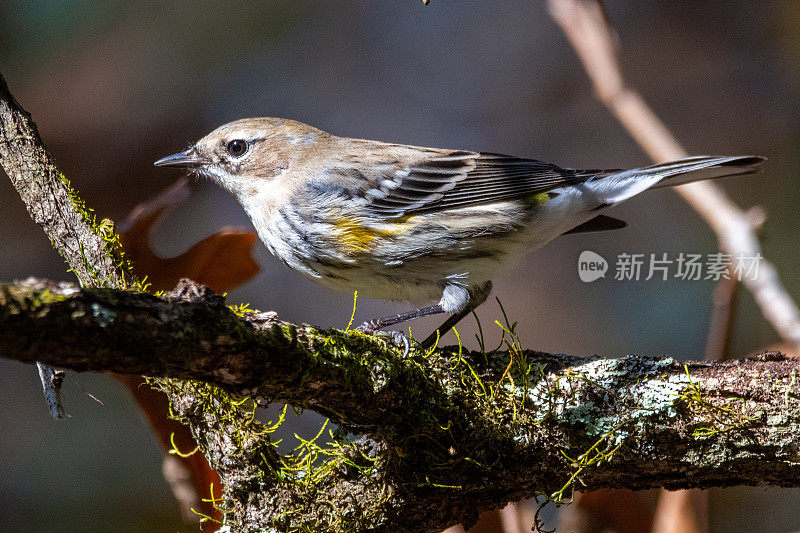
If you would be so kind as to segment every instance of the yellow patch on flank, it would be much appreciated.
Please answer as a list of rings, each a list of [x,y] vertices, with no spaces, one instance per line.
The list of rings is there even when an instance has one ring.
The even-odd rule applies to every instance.
[[[373,242],[377,238],[401,234],[415,225],[413,215],[404,215],[404,216],[393,219],[384,223],[386,229],[379,229],[366,226],[356,219],[345,217],[339,218],[334,221],[334,229],[341,245],[353,251],[362,252],[368,250]]]
[[[534,202],[540,205],[546,203],[550,198],[549,194],[547,192],[543,192],[532,196],[531,199]]]

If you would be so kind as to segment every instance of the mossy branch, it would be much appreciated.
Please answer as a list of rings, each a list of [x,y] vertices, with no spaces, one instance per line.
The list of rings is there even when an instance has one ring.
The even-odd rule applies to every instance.
[[[271,313],[235,312],[222,298],[188,280],[164,296],[109,289],[86,289],[32,279],[13,284],[0,284],[0,356],[25,362],[44,358],[46,363],[82,371],[108,371],[174,378],[158,382],[171,396],[175,415],[189,423],[213,466],[220,471],[227,490],[223,505],[229,522],[245,529],[274,526],[279,530],[336,523],[330,530],[387,528],[434,529],[476,518],[476,511],[535,494],[568,499],[573,489],[670,487],[685,488],[746,484],[800,486],[800,441],[794,429],[800,424],[799,361],[771,353],[752,360],[721,363],[677,363],[671,359],[631,356],[615,359],[585,358],[521,350],[511,341],[509,351],[484,353],[451,348],[405,357],[382,341],[354,331],[323,330],[281,322]],[[275,429],[253,419],[254,402],[241,399],[241,395],[315,409],[348,431],[322,432],[290,455],[280,455],[269,435]],[[347,432],[367,436],[356,443],[347,439]],[[343,508],[352,509],[349,517],[339,516]]]
[[[30,115],[19,104],[10,92],[5,80],[0,73],[0,163],[20,196],[33,220],[40,225],[56,250],[63,256],[83,286],[132,287],[139,288],[130,271],[130,266],[124,261],[112,223],[107,219],[97,222],[94,213],[85,206],[64,175],[60,173],[40,138],[37,128]]]
[[[404,357],[381,341],[361,334],[282,323],[272,314],[235,311],[206,289],[187,282],[163,297],[145,294],[119,251],[111,223],[97,223],[51,161],[28,114],[18,105],[0,76],[0,161],[29,210],[85,287],[34,280],[0,285],[0,356],[25,362],[40,360],[66,368],[162,376],[152,382],[169,394],[174,416],[186,422],[225,485],[224,497],[213,501],[232,529],[363,531],[436,530],[457,522],[473,523],[479,511],[533,494],[566,499],[573,489],[670,487],[681,488],[746,484],[800,486],[800,444],[795,429],[800,423],[797,376],[800,362],[771,353],[755,360],[708,364],[629,356],[617,359],[583,358],[522,350],[508,324],[508,352],[468,352],[456,347]],[[319,411],[340,426],[335,431],[326,427],[288,454],[279,454],[270,435],[280,423],[264,424],[255,419],[255,402],[251,398],[278,400]]]

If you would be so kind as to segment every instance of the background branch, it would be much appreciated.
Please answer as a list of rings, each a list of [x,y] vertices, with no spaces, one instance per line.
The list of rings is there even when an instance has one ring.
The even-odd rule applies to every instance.
[[[604,16],[600,3],[594,0],[550,0],[551,14],[567,36],[591,80],[599,98],[651,158],[657,162],[686,157],[687,153],[637,92],[625,84],[616,54],[616,38]],[[703,218],[717,235],[720,248],[731,256],[755,257],[761,253],[756,231],[763,221],[764,215],[759,209],[743,212],[731,201],[720,187],[711,182],[696,182],[675,189]],[[743,281],[753,295],[763,314],[779,335],[795,349],[800,345],[800,311],[783,287],[772,264],[762,260],[759,276]],[[662,492],[653,531],[707,531],[706,493],[690,492]],[[719,360],[727,357],[732,337],[733,320],[740,283],[732,277],[727,280],[720,280],[714,292],[714,304],[706,352],[706,360]],[[674,522],[678,514],[683,518],[680,526]]]
[[[549,4],[552,16],[562,29],[575,50],[593,84],[598,97],[615,116],[647,154],[656,162],[677,159],[688,155],[639,94],[625,84],[615,52],[614,37],[598,2],[594,0],[550,0]],[[761,255],[761,248],[749,217],[731,201],[720,187],[710,181],[702,181],[674,188],[701,216],[716,234],[721,250],[733,257],[756,257]],[[800,349],[800,310],[781,284],[774,266],[766,261],[761,261],[758,276],[746,276],[742,281],[753,295],[763,314],[778,334],[796,350]]]
[[[272,314],[233,312],[221,298],[189,282],[163,297],[124,290],[137,284],[119,253],[110,223],[96,224],[50,161],[30,118],[12,98],[4,82],[0,87],[3,163],[31,213],[85,284],[107,288],[83,288],[34,280],[0,286],[0,355],[22,361],[42,360],[73,369],[171,376],[156,383],[169,394],[174,415],[187,423],[213,467],[219,471],[226,488],[224,498],[215,502],[235,528],[396,529],[430,530],[458,522],[473,523],[479,510],[538,493],[561,499],[577,487],[702,487],[732,484],[800,485],[796,428],[800,414],[796,386],[797,362],[775,354],[746,362],[681,365],[672,360],[635,357],[605,360],[518,350],[485,354],[451,349],[404,359],[381,341],[354,332],[326,331],[279,322]],[[231,392],[284,401],[328,415],[341,428],[301,443],[291,454],[280,454],[270,436],[276,425],[261,424],[255,417],[256,403],[231,396]],[[353,443],[348,434],[365,435]]]

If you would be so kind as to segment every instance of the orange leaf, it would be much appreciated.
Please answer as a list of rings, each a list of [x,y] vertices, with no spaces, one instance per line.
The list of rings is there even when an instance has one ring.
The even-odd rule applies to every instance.
[[[202,240],[177,257],[163,258],[154,253],[149,245],[150,229],[165,210],[185,200],[189,195],[188,181],[184,178],[151,200],[136,207],[121,225],[120,238],[124,251],[133,264],[135,272],[142,276],[146,275],[154,290],[167,290],[173,288],[180,278],[187,277],[208,286],[217,293],[226,292],[246,282],[259,272],[259,267],[252,256],[252,248],[257,239],[255,233],[227,227]]]
[[[149,245],[151,228],[165,210],[186,200],[189,195],[188,179],[183,178],[151,200],[136,207],[120,225],[120,239],[126,255],[132,262],[136,273],[141,276],[145,275],[154,290],[167,290],[173,288],[180,278],[187,277],[206,285],[216,292],[225,292],[244,283],[258,273],[259,269],[251,254],[256,238],[254,233],[226,227],[194,245],[178,257],[164,258],[155,254]],[[168,418],[168,401],[165,395],[150,388],[141,377],[115,375],[128,389],[148,420],[165,451],[172,449],[172,441],[182,453],[192,450],[196,445],[188,427]],[[190,506],[218,521],[222,515],[211,503],[202,501],[209,498],[209,490],[213,482],[215,499],[220,496],[221,486],[218,474],[211,469],[202,453],[196,453],[187,457],[173,456],[187,471],[194,494],[188,493],[185,488],[173,487],[181,504],[184,518],[192,523],[198,518],[189,510]],[[207,532],[217,530],[215,522],[207,522],[202,529]]]

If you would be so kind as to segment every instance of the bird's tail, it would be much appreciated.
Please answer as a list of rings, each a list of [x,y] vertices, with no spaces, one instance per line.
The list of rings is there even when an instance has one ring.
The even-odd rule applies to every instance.
[[[695,156],[651,166],[618,172],[612,172],[595,181],[597,188],[605,190],[604,203],[615,204],[651,188],[670,187],[702,180],[757,173],[761,170],[765,158],[758,156]]]
[[[642,170],[646,172],[654,172],[660,175],[661,179],[653,188],[675,186],[702,180],[720,178],[732,176],[753,174],[761,171],[765,158],[758,156],[695,156],[648,167]]]

